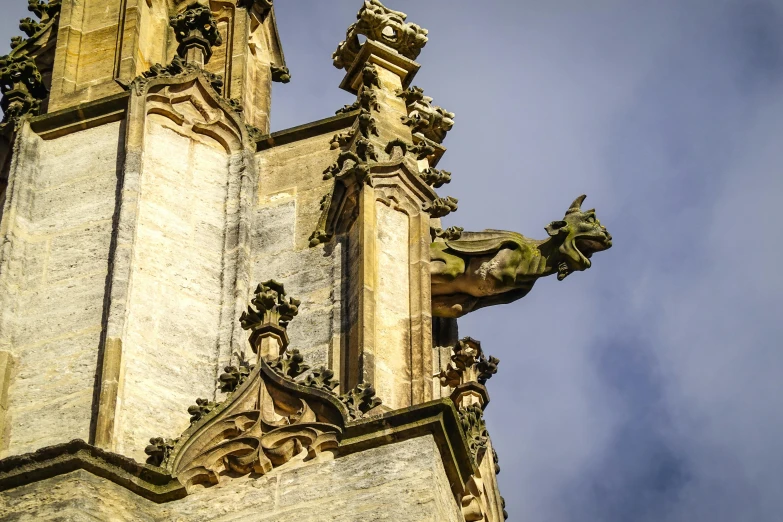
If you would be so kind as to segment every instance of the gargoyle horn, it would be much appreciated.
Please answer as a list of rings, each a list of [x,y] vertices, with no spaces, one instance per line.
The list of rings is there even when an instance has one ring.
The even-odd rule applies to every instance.
[[[585,199],[586,199],[586,195],[582,195],[577,198],[574,201],[571,205],[566,214],[570,214],[576,212],[581,212],[581,206]]]

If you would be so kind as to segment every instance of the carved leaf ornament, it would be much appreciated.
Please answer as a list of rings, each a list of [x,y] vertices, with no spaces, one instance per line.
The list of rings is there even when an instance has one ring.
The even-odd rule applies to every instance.
[[[220,406],[187,431],[172,453],[170,469],[185,486],[218,484],[222,475],[264,474],[295,459],[304,461],[317,458],[321,453],[336,449],[344,426],[344,415],[337,400],[324,392],[301,386],[278,375],[262,359],[245,384],[238,389],[229,401]]]
[[[339,398],[332,390],[339,384],[331,370],[322,367],[315,370],[302,382],[294,381],[310,369],[298,350],[288,350],[268,362],[259,352],[254,366],[240,355],[238,364],[227,366],[219,379],[220,388],[230,393],[227,400],[220,404],[201,398],[189,410],[192,425],[179,439],[152,438],[145,451],[149,457],[147,463],[164,467],[188,489],[198,485],[215,485],[225,476],[263,475],[278,467],[289,463],[310,461],[337,450],[346,422],[358,419],[381,402],[372,386],[363,384]],[[275,334],[274,330],[282,328],[297,315],[299,301],[288,297],[282,284],[268,280],[257,288],[250,309],[242,318],[242,327],[252,331],[256,341]]]

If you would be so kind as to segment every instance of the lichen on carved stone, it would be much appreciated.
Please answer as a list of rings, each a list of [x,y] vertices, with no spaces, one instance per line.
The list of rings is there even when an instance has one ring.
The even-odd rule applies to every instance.
[[[232,393],[247,380],[254,367],[244,356],[244,354],[240,353],[235,355],[238,361],[236,365],[229,365],[224,368],[224,372],[219,377],[220,390],[225,393]]]
[[[351,144],[353,140],[356,135],[356,129],[352,129],[335,135],[330,143],[330,148],[333,150],[340,148],[347,147]]]
[[[418,160],[421,160],[429,158],[435,154],[435,148],[423,141],[409,147],[408,152],[414,154]]]
[[[323,229],[319,229],[314,231],[309,238],[309,246],[312,248],[322,244],[328,243],[332,237]]]
[[[263,137],[265,135],[263,131],[257,127],[249,124],[245,125],[250,140],[256,143],[260,141]]]
[[[382,404],[382,400],[375,396],[375,390],[372,385],[365,383],[361,383],[355,388],[340,397],[340,401],[346,406],[351,419],[356,420],[365,415],[366,413]]]
[[[447,133],[454,127],[455,114],[433,104],[433,98],[424,95],[423,89],[415,86],[405,90],[396,91],[397,96],[405,100],[409,115],[402,117],[403,123],[409,126],[413,133],[419,133],[425,137],[437,143],[443,143]]]
[[[290,70],[285,66],[278,66],[274,64],[270,64],[271,78],[273,82],[284,83],[289,83],[291,79]]]
[[[458,210],[458,199],[449,196],[445,198],[439,198],[425,205],[424,210],[426,212],[433,218],[442,218]]]
[[[176,39],[179,44],[177,52],[181,58],[186,59],[188,54],[188,50],[194,48],[200,49],[204,54],[204,63],[208,62],[212,55],[212,47],[222,45],[222,37],[218,29],[217,22],[211,12],[210,8],[194,3],[183,12],[169,18],[169,24],[174,30]]]
[[[463,409],[459,410],[462,428],[466,436],[470,450],[476,464],[480,463],[482,458],[488,447],[489,436],[483,416],[483,410],[479,404],[474,404]]]
[[[26,34],[28,38],[33,36],[42,28],[42,24],[35,20],[29,17],[20,20],[19,29]]]
[[[450,227],[445,230],[441,228],[431,228],[431,234],[433,241],[436,239],[451,240],[455,240],[459,239],[464,231],[463,227]]]
[[[357,110],[361,108],[360,101],[357,99],[354,103],[350,105],[346,105],[342,108],[337,110],[336,113],[337,115],[344,114]]]
[[[304,385],[330,392],[339,386],[339,380],[334,379],[335,375],[333,371],[323,366],[312,371],[307,377]]]
[[[288,351],[284,354],[276,361],[269,365],[283,377],[293,380],[306,372],[310,369],[309,365],[304,363],[304,358],[296,348]]]
[[[430,247],[433,306],[433,315],[440,317],[460,317],[473,310],[492,305],[509,303],[526,296],[539,278],[557,274],[558,280],[564,280],[571,272],[587,270],[592,265],[591,256],[612,246],[612,237],[596,217],[595,210],[582,211],[581,206],[586,196],[580,196],[571,204],[562,221],[554,221],[545,227],[550,238],[543,240],[533,240],[514,232],[491,230],[475,233],[465,232],[459,240],[435,240]]]
[[[286,329],[289,323],[298,313],[301,302],[296,299],[288,297],[282,284],[273,280],[258,285],[247,311],[240,316],[240,323],[243,329],[252,331],[249,341],[254,352],[260,357],[270,361],[277,360],[287,349],[289,342]]]
[[[216,403],[207,399],[202,399],[200,398],[196,400],[196,405],[191,406],[188,408],[188,412],[191,416],[190,422],[193,423],[198,421],[202,418],[210,413],[217,405]]]
[[[177,439],[166,439],[157,437],[150,439],[150,444],[145,448],[145,452],[148,456],[147,463],[152,465],[161,467],[165,466],[176,443],[177,443]]]
[[[175,56],[170,64],[166,65],[158,64],[153,65],[150,70],[143,73],[131,82],[131,88],[139,95],[151,80],[159,78],[175,78],[198,72],[203,74],[209,85],[218,94],[222,93],[224,83],[222,75],[209,72],[204,70],[196,64],[187,62],[178,56]]]
[[[340,174],[344,170],[346,163],[357,164],[361,163],[360,159],[354,152],[348,151],[343,151],[338,156],[336,161],[324,171],[324,180],[331,179]]]
[[[32,12],[40,19],[45,22],[60,13],[62,5],[61,0],[28,0],[28,11]]]
[[[359,107],[369,111],[373,110],[379,112],[381,108],[378,100],[377,93],[372,90],[367,88],[363,88],[358,96]]]
[[[451,172],[440,170],[433,168],[428,168],[421,172],[420,176],[423,181],[434,188],[439,188],[451,182]]]
[[[348,69],[353,63],[361,47],[359,36],[364,36],[368,39],[381,43],[391,48],[403,56],[410,59],[416,59],[422,49],[426,44],[428,31],[415,24],[405,22],[408,16],[404,13],[388,9],[378,0],[365,0],[364,4],[357,16],[358,21],[351,25],[348,29],[345,41],[341,42],[333,55],[333,64],[340,69]]]
[[[375,65],[371,63],[366,63],[362,70],[362,80],[365,90],[370,90],[374,87],[380,88],[380,77],[377,69]]]
[[[4,112],[2,122],[0,122],[0,131],[10,126],[15,130],[19,128],[23,118],[28,115],[38,115],[42,101],[47,97],[48,93],[43,83],[43,79],[35,63],[29,56],[21,55],[15,57],[5,56],[0,58],[0,91],[2,95],[0,106]]]
[[[501,470],[499,462],[499,457],[497,452],[493,447],[493,462],[494,466],[495,474],[498,475],[500,474]]]
[[[393,159],[398,159],[403,157],[407,154],[408,148],[411,146],[403,140],[399,138],[395,138],[389,142],[385,148],[385,152]]]
[[[356,142],[356,152],[360,159],[364,161],[378,161],[378,156],[375,147],[371,141],[365,138],[359,138]]]
[[[358,119],[359,125],[359,132],[365,137],[369,137],[372,135],[379,136],[379,132],[377,127],[377,123],[375,119],[369,110],[363,109]]]

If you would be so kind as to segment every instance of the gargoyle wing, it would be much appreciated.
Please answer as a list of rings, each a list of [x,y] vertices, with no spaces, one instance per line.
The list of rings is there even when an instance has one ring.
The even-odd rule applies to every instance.
[[[505,245],[510,244],[524,245],[526,241],[525,237],[519,233],[499,230],[487,230],[480,232],[464,232],[459,240],[447,240],[446,243],[449,249],[459,253],[475,255],[487,254],[499,251]]]

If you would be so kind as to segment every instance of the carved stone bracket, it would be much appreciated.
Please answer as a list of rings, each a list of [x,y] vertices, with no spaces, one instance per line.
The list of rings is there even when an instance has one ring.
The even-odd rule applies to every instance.
[[[286,329],[288,324],[298,313],[300,301],[287,297],[283,284],[271,280],[259,285],[247,311],[242,314],[240,321],[242,328],[251,331],[250,342],[253,349],[262,359],[269,361],[275,361],[284,353],[289,344],[289,340]]]
[[[15,57],[5,56],[0,59],[0,92],[2,92],[2,99],[0,105],[4,113],[0,127],[2,131],[10,125],[14,130],[18,129],[24,117],[28,115],[37,115],[40,110],[42,100],[46,98],[48,93],[43,83],[43,79],[33,60],[28,55],[20,55]]]
[[[419,133],[423,136],[437,143],[443,143],[447,133],[454,127],[455,114],[433,104],[433,98],[424,95],[423,89],[414,86],[406,90],[397,91],[397,95],[405,100],[408,110],[408,116],[402,117],[403,122],[410,127],[413,133]]]
[[[270,64],[271,78],[273,82],[284,83],[289,83],[291,79],[290,70],[285,66],[278,66],[274,64]]]
[[[187,61],[201,65],[208,63],[212,55],[212,47],[222,45],[222,38],[218,29],[217,22],[209,8],[198,4],[194,3],[183,12],[170,18],[169,23],[174,30],[176,38],[179,43],[177,51],[179,56]]]
[[[346,39],[340,43],[333,56],[333,64],[340,69],[348,69],[353,63],[361,47],[359,36],[364,36],[369,40],[379,42],[389,47],[406,58],[415,59],[426,44],[428,31],[415,24],[405,22],[408,16],[404,13],[388,9],[378,0],[365,0],[364,4],[357,16],[358,20],[348,28]]]

